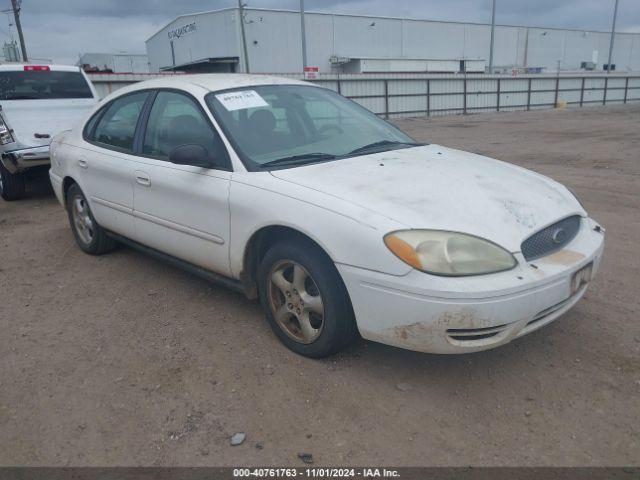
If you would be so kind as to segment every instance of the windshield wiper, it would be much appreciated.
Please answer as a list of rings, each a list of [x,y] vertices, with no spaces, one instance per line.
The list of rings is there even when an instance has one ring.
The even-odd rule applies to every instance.
[[[336,155],[318,152],[316,153],[310,153],[290,156],[281,158],[271,161],[265,163],[259,166],[262,168],[273,166],[290,165],[303,165],[308,163],[312,163],[325,160],[332,160],[338,158]]]
[[[365,153],[369,151],[377,151],[384,147],[391,146],[396,146],[400,147],[404,146],[408,147],[421,146],[426,145],[422,143],[410,142],[393,141],[389,140],[383,140],[366,145],[358,148],[348,153],[351,155],[362,153]]]

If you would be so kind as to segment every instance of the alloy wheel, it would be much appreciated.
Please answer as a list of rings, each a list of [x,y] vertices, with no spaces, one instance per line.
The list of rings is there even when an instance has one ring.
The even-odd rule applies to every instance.
[[[271,311],[277,323],[284,332],[295,341],[304,344],[313,343],[321,334],[324,324],[324,303],[318,287],[309,273],[302,265],[290,260],[282,260],[275,263],[269,272],[268,283],[268,298]]]
[[[82,242],[88,245],[92,242],[94,234],[94,227],[86,200],[81,196],[78,195],[73,198],[72,207],[72,217],[76,231]]]

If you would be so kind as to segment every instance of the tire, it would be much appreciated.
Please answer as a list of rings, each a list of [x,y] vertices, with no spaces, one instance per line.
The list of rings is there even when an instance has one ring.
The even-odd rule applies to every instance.
[[[315,245],[306,239],[296,238],[279,243],[270,248],[262,259],[258,271],[258,279],[260,299],[271,327],[280,340],[291,350],[301,355],[312,358],[320,358],[332,355],[350,344],[358,333],[353,311],[347,291],[337,270],[331,259]],[[302,328],[303,318],[306,328]]]
[[[66,201],[68,217],[73,234],[78,245],[85,253],[93,255],[100,255],[112,251],[117,245],[117,244],[95,220],[85,196],[77,184],[73,184],[69,189],[66,195]]]
[[[7,201],[12,201],[20,199],[25,195],[25,178],[24,173],[19,173],[13,174],[8,171],[0,161],[0,196]]]

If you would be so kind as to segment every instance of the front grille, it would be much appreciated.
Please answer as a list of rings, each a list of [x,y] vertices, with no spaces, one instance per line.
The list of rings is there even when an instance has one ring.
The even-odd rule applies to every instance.
[[[526,260],[530,261],[547,255],[563,248],[577,235],[580,227],[581,217],[576,215],[564,219],[539,231],[524,241],[521,246],[522,253]]]

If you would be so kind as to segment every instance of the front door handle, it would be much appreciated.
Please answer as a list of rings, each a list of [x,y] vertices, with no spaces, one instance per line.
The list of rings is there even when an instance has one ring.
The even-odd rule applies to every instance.
[[[82,159],[79,159],[78,162],[79,167],[85,169],[89,168],[88,167],[88,164],[86,160]]]
[[[147,173],[140,171],[135,171],[135,179],[137,183],[143,186],[148,187],[151,185],[150,177]]]

